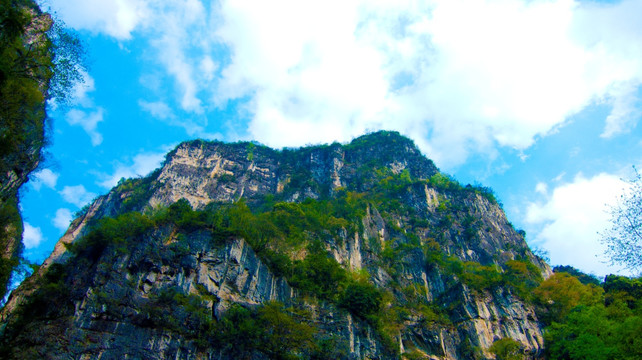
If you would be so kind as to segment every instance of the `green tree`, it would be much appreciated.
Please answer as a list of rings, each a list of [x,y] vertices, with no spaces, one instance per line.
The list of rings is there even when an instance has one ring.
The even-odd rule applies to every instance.
[[[591,306],[579,306],[574,311],[570,312],[563,323],[554,323],[547,330],[545,334],[547,354],[550,359],[589,360],[632,359],[634,358],[624,356],[618,348],[615,333],[617,324],[607,316],[607,311],[602,304]]]
[[[574,308],[579,305],[591,305],[599,303],[603,300],[603,292],[602,288],[591,284],[587,285],[582,284],[576,277],[564,272],[560,272],[554,274],[546,280],[541,283],[533,292],[536,301],[540,307],[540,318],[545,322],[549,324],[555,321],[562,321],[570,312]]]
[[[595,275],[591,274],[587,274],[571,266],[559,265],[553,268],[553,272],[557,273],[564,272],[569,274],[575,277],[582,283],[586,285],[589,284],[600,285],[600,281]]]

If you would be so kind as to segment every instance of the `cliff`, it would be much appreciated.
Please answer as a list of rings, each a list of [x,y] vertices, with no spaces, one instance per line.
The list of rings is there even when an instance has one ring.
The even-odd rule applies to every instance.
[[[514,338],[528,358],[540,358],[543,345],[542,329],[530,301],[530,290],[551,273],[547,265],[531,253],[521,234],[512,227],[489,189],[461,185],[444,176],[409,140],[393,132],[378,132],[355,139],[347,145],[336,144],[278,151],[251,143],[185,142],[168,154],[162,167],[145,178],[124,180],[75,219],[43,266],[14,292],[2,312],[2,355],[7,359],[54,358],[93,359],[263,359],[267,358],[442,359],[494,359],[489,349],[496,340]]]
[[[46,14],[41,13],[34,1],[7,1],[2,3],[3,10],[0,14],[0,176],[0,299],[4,297],[11,274],[20,261],[22,249],[22,221],[18,207],[18,190],[28,179],[29,174],[37,167],[41,159],[41,150],[45,140],[45,101],[51,76],[50,65],[53,57],[46,33],[52,25],[51,18]]]

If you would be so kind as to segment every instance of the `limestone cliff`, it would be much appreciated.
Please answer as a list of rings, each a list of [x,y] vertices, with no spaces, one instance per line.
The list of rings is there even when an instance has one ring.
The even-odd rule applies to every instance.
[[[278,151],[251,143],[186,142],[168,154],[164,165],[146,178],[125,180],[76,218],[42,267],[15,292],[2,312],[2,354],[7,358],[137,359],[332,358],[377,359],[486,359],[494,357],[488,350],[494,341],[509,337],[519,342],[528,358],[539,358],[543,344],[541,328],[529,299],[529,292],[551,269],[529,250],[521,234],[514,230],[489,189],[460,185],[446,177],[407,139],[394,132],[379,132],[356,139],[348,145],[336,144]]]

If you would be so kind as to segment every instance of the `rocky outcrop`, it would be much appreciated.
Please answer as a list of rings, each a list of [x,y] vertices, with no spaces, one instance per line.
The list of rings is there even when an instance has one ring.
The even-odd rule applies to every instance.
[[[168,155],[163,166],[147,178],[122,181],[111,193],[97,199],[71,226],[37,274],[24,283],[2,311],[4,354],[9,358],[34,358],[45,353],[54,358],[111,359],[127,357],[147,359],[235,359],[234,350],[217,341],[210,329],[224,323],[228,312],[238,306],[255,310],[275,301],[284,305],[298,321],[314,328],[317,343],[332,340],[334,358],[374,359],[411,358],[447,359],[494,358],[488,350],[495,340],[509,337],[519,342],[530,358],[540,357],[543,345],[540,323],[524,292],[541,276],[549,276],[550,268],[530,252],[523,238],[508,222],[500,206],[486,189],[464,187],[440,174],[431,161],[423,157],[411,141],[388,131],[357,138],[351,143],[278,151],[250,143],[190,142],[181,144]],[[358,298],[358,308],[350,301],[347,288],[357,284],[378,297],[376,310],[368,309],[370,298]],[[337,276],[337,289],[313,290],[315,271],[327,271],[327,277]],[[254,216],[258,219],[247,231],[234,232],[233,221]],[[269,358],[270,350],[259,347],[243,356],[255,359]],[[318,263],[307,263],[315,243],[325,254]],[[56,311],[35,311],[33,307],[43,302],[56,305]],[[182,198],[198,211],[180,210]],[[128,210],[146,213],[129,221]],[[309,348],[296,356],[312,357]],[[315,222],[324,221],[329,228],[318,228]],[[246,204],[255,212],[240,212]],[[279,223],[285,215],[294,223]],[[119,217],[109,224],[98,220]],[[313,215],[315,221],[297,224]],[[97,226],[108,226],[96,236]],[[37,313],[27,316],[24,309]]]

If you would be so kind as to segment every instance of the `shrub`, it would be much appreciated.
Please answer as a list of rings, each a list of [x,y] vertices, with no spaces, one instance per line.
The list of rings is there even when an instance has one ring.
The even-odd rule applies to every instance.
[[[126,244],[126,240],[139,236],[153,227],[154,222],[147,216],[137,212],[130,212],[121,215],[115,218],[104,218],[99,220],[96,224],[91,227],[89,232],[68,247],[71,252],[82,257],[94,262],[100,257],[105,249],[111,245],[122,245]]]
[[[522,344],[511,338],[504,338],[494,342],[489,349],[490,352],[496,355],[497,360],[523,360],[525,357],[523,352],[523,348]]]
[[[532,296],[531,291],[537,287],[542,282],[541,270],[529,261],[525,260],[511,260],[506,263],[506,268],[503,277],[505,284],[511,286],[522,299],[529,300]]]
[[[362,318],[366,318],[368,316],[376,313],[381,309],[382,301],[382,293],[373,284],[362,282],[352,282],[346,287],[339,300],[339,305],[351,312],[353,314]]]
[[[347,279],[347,271],[341,267],[339,263],[324,250],[319,242],[315,242],[310,245],[308,254],[304,260],[295,262],[292,277],[290,281],[293,286],[322,298],[331,300],[336,299],[340,285]]]

